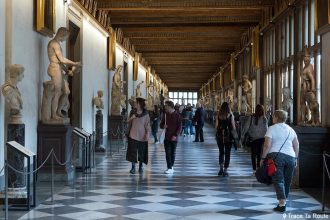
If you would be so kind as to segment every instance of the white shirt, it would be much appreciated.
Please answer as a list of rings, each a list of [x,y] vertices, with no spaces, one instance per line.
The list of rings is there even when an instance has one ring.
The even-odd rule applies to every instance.
[[[294,157],[296,157],[293,146],[293,142],[294,138],[297,138],[296,132],[289,126],[287,124],[283,123],[277,123],[277,124],[270,126],[267,131],[265,135],[265,137],[271,138],[271,145],[270,149],[268,153],[277,152],[279,152],[280,149],[282,145],[284,145],[283,146],[280,152],[288,155]]]

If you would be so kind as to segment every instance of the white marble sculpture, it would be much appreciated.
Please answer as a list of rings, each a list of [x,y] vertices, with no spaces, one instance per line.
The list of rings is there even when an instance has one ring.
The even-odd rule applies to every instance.
[[[121,96],[122,88],[125,82],[121,80],[121,74],[123,67],[122,65],[118,65],[116,69],[113,77],[111,95],[111,115],[114,116],[120,116],[121,98]]]
[[[252,111],[252,84],[249,80],[248,76],[247,75],[243,75],[242,78],[243,79],[242,86],[242,97],[244,97],[245,95],[247,110],[247,112],[251,113]]]
[[[68,38],[70,33],[68,29],[64,27],[58,28],[58,30],[54,38],[49,42],[48,47],[48,56],[50,63],[48,67],[48,74],[51,78],[51,80],[43,83],[44,89],[41,113],[41,119],[44,124],[68,124],[70,121],[67,114],[70,105],[69,104],[68,96],[70,93],[69,86],[67,80],[67,75],[72,75],[80,70],[81,64],[80,62],[75,62],[68,59],[63,56],[61,45],[60,43]]]
[[[247,100],[246,102],[246,97],[244,96],[242,96],[241,101],[241,106],[240,113],[244,115],[247,113],[248,109]]]
[[[146,108],[147,110],[152,111],[154,108],[153,91],[153,87],[154,88],[153,82],[150,82],[148,86],[148,95],[147,99]]]
[[[285,87],[284,89],[283,87],[283,94],[282,109],[286,111],[287,112],[289,112],[291,107],[292,107],[293,103],[293,99],[291,97],[291,92],[289,87]]]
[[[21,116],[21,111],[23,107],[23,104],[20,91],[17,87],[18,82],[19,82],[23,79],[24,75],[24,67],[18,64],[13,64],[8,66],[9,79],[2,85],[1,89],[6,101],[9,105],[10,113],[10,115],[8,123],[14,124],[18,124],[23,122],[21,120],[22,114]]]
[[[104,109],[104,106],[102,98],[103,96],[103,92],[102,90],[98,90],[97,92],[98,96],[93,98],[93,104],[97,109],[98,110]]]
[[[145,83],[143,82],[145,81],[141,81],[141,82],[137,84],[135,91],[135,94],[136,98],[142,97],[141,89],[140,88],[141,84]]]

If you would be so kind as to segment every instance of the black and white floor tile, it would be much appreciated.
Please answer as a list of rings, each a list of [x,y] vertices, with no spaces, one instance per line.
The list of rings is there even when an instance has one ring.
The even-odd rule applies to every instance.
[[[177,148],[177,155],[173,175],[167,175],[163,173],[166,167],[164,149],[162,145],[149,144],[149,164],[145,168],[143,174],[129,174],[130,164],[125,161],[125,150],[120,152],[100,163],[93,172],[78,179],[74,186],[64,188],[54,196],[54,203],[50,205],[49,199],[18,219],[56,219],[60,220],[65,219],[90,220],[94,219],[161,220],[181,219],[188,220],[204,219],[211,220],[265,219],[270,220],[289,219],[289,214],[293,214],[306,217],[301,219],[310,219],[304,213],[311,214],[311,210],[320,209],[320,203],[301,190],[295,188],[291,193],[288,203],[288,210],[285,216],[271,211],[277,203],[273,187],[258,184],[252,174],[249,154],[240,149],[236,151],[233,148],[229,172],[229,177],[218,177],[218,151],[211,127],[205,130],[205,143],[192,143],[192,137],[182,137]]]

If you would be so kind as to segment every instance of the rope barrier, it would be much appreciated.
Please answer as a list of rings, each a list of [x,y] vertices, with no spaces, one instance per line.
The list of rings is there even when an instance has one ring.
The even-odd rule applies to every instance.
[[[72,161],[73,150],[75,146],[73,146],[71,150],[71,152],[69,158],[66,162],[62,163],[60,162],[56,155],[54,151],[53,150],[53,155],[56,161],[59,165],[63,166]]]
[[[300,152],[311,155],[312,156],[321,156],[324,154],[320,153],[312,153],[299,149],[299,153]]]
[[[38,171],[43,167],[50,157],[52,155],[53,155],[55,159],[58,164],[58,165],[63,166],[67,164],[72,161],[73,152],[76,145],[73,145],[70,155],[68,160],[63,163],[62,164],[56,155],[53,148],[51,150],[44,161],[42,163],[39,167],[34,170],[29,172],[21,171],[18,170],[12,166],[8,163],[7,164],[9,168],[18,173],[26,175],[27,174],[31,175],[32,174]],[[3,171],[4,167],[3,167],[0,172],[1,173]]]
[[[326,161],[326,156],[330,157],[328,154],[325,154],[323,155],[324,165],[328,175],[329,180],[330,179],[330,175],[328,167]]]
[[[8,167],[14,171],[21,174],[28,174],[30,175],[36,172],[42,168],[52,154],[54,150],[52,149],[54,148],[52,148],[45,160],[37,169],[29,172],[29,173],[24,171],[20,171],[13,167],[7,162]]]

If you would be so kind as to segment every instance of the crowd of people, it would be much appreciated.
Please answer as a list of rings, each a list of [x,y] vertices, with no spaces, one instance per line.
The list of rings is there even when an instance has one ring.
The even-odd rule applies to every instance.
[[[251,153],[251,163],[253,175],[255,175],[257,169],[262,166],[265,158],[272,158],[277,166],[277,170],[272,178],[278,200],[278,204],[273,211],[284,212],[286,209],[286,200],[288,196],[295,166],[297,165],[297,159],[299,152],[299,144],[297,136],[295,132],[290,126],[286,124],[288,112],[281,110],[276,110],[273,115],[270,123],[268,119],[265,115],[264,107],[258,103],[255,108],[255,113],[247,117],[244,123],[239,121],[240,117],[234,114],[231,110],[229,103],[223,102],[216,116],[215,123],[215,137],[219,150],[219,169],[218,176],[229,177],[228,170],[230,164],[231,148],[238,145],[243,145],[249,148]],[[186,106],[177,104],[176,105],[171,101],[166,101],[161,109],[155,105],[153,111],[148,112],[145,108],[145,100],[141,98],[137,98],[133,108],[128,118],[128,146],[126,159],[132,163],[131,174],[135,174],[136,171],[135,164],[139,162],[139,173],[143,173],[143,163],[148,164],[148,146],[149,134],[151,133],[154,139],[155,144],[159,144],[158,135],[158,128],[165,129],[164,147],[166,158],[167,168],[164,173],[173,175],[177,143],[180,135],[187,136],[195,136],[194,142],[204,142],[203,128],[205,123],[206,113],[202,105],[199,103],[195,106],[188,103]]]

